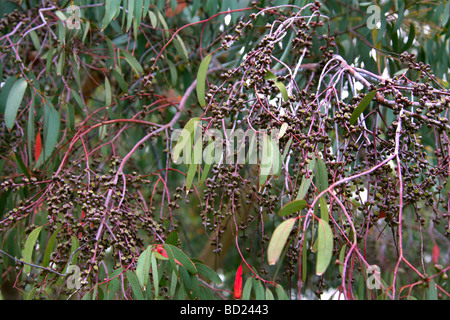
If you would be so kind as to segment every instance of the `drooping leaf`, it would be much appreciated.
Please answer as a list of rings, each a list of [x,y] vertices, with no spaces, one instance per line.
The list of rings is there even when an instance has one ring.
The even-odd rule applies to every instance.
[[[353,112],[349,120],[350,124],[354,124],[359,117],[370,103],[375,96],[377,92],[378,91],[374,90],[366,94],[366,96],[360,101],[358,105]]]
[[[145,288],[148,282],[149,277],[150,261],[150,260],[152,253],[148,248],[142,252],[138,259],[136,267],[136,275],[140,285],[142,289],[146,289]]]
[[[119,85],[123,92],[128,92],[128,86],[123,77],[121,73],[115,69],[114,69],[110,71],[112,72],[111,73],[117,81]]]
[[[1,88],[0,97],[0,113],[5,113],[6,105],[9,93],[10,93],[11,89],[17,80],[17,77],[15,76],[11,76],[6,80]]]
[[[289,300],[289,298],[287,294],[283,288],[282,285],[278,284],[276,284],[275,289],[277,296],[278,300]]]
[[[5,113],[4,118],[5,116],[5,122],[7,129],[11,130],[14,125],[17,116],[18,110],[23,99],[25,91],[28,85],[28,84],[25,78],[21,78],[15,82],[11,88],[9,92],[6,104]]]
[[[127,62],[132,68],[138,77],[139,76],[143,73],[143,69],[138,60],[127,51],[125,50],[121,50],[121,55],[122,53],[124,57]]]
[[[430,280],[428,284],[427,297],[426,299],[429,300],[438,300],[437,297],[437,291],[435,283],[433,280]]]
[[[46,249],[44,255],[42,265],[43,267],[47,267],[49,263],[51,254],[52,254],[54,246],[58,233],[60,230],[60,228],[59,228],[55,230],[48,241]]]
[[[275,299],[273,294],[269,288],[270,287],[266,287],[265,292],[265,300],[273,300]]]
[[[189,62],[188,53],[186,46],[183,41],[181,37],[177,34],[174,39],[174,44],[176,48],[177,51],[185,62]]]
[[[197,75],[197,82],[196,84],[197,96],[200,106],[204,107],[206,104],[205,98],[206,78],[208,68],[211,61],[212,55],[208,54],[202,61],[199,67],[199,69]]]
[[[128,32],[130,28],[133,21],[134,15],[135,11],[134,13],[135,2],[134,0],[130,0],[128,1],[127,12],[127,16],[126,14],[127,20],[126,31]]]
[[[138,280],[135,274],[135,273],[130,270],[127,270],[126,273],[126,277],[131,288],[134,296],[137,300],[144,300],[144,297]]]
[[[328,223],[329,221],[329,216],[328,205],[326,200],[323,195],[319,200],[320,205],[321,219]]]
[[[287,90],[283,82],[279,81],[277,77],[269,70],[267,70],[266,79],[266,80],[270,79],[275,81],[275,84],[280,91],[284,100],[288,102],[289,98]]]
[[[309,178],[303,177],[302,180],[296,199],[297,200],[305,199],[304,198],[311,184],[311,179]]]
[[[36,242],[40,232],[41,232],[42,226],[35,228],[29,235],[25,243],[23,257],[23,261],[27,263],[32,263],[32,256]],[[26,264],[25,263],[24,268],[25,273],[29,276],[31,272],[31,266]]]
[[[339,266],[339,270],[341,275],[341,277],[344,269],[344,267],[345,253],[347,244],[344,244],[341,249],[339,255],[339,259],[340,263]]]
[[[108,78],[109,77],[105,77],[105,107],[107,108],[111,106],[112,100],[112,92],[110,82]]]
[[[288,127],[288,123],[285,122],[281,125],[280,130],[278,134],[278,139],[281,139],[284,135]]]
[[[215,283],[215,284],[220,285],[223,283],[222,280],[216,272],[208,266],[204,264],[200,263],[195,263],[195,266],[199,274],[204,276]]]
[[[278,260],[284,247],[287,240],[297,218],[291,218],[284,221],[277,226],[273,234],[269,243],[268,250],[268,261],[270,265],[274,265]]]
[[[328,175],[327,171],[326,166],[322,158],[318,157],[320,158],[316,158],[315,173],[316,179],[316,183],[319,190],[320,193],[328,188]]]
[[[289,215],[298,211],[299,211],[308,206],[306,200],[295,200],[288,203],[281,208],[278,213],[279,216],[284,216]]]
[[[152,272],[152,277],[153,281],[154,291],[156,298],[158,297],[159,293],[159,283],[158,266],[156,261],[156,257],[153,255],[150,256],[150,261]]]
[[[317,227],[318,231],[317,248],[317,255],[316,274],[320,276],[325,272],[329,265],[331,260],[333,249],[333,234],[331,229],[327,222],[321,219],[318,219],[318,223]]]
[[[252,287],[253,285],[254,277],[249,277],[246,281],[244,285],[244,286],[242,294],[242,300],[250,300]]]
[[[182,250],[177,247],[167,243],[163,244],[163,246],[169,256],[169,252],[172,253],[174,258],[178,260],[181,265],[185,267],[187,271],[188,271],[192,274],[197,274],[197,270],[194,264],[186,255]]]

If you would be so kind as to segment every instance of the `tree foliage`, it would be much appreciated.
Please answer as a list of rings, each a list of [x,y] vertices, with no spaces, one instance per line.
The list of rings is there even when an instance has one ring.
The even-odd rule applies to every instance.
[[[162,0],[54,1],[5,1],[0,10],[0,77],[2,84],[0,95],[0,263],[3,299],[281,299],[320,298],[326,290],[346,299],[448,299],[450,293],[448,280],[450,219],[449,72],[450,2],[402,0],[368,2],[348,1],[311,2],[306,0],[166,1]],[[252,163],[248,152],[257,149],[260,160]],[[187,138],[175,140],[175,132],[188,132]],[[263,139],[252,140],[256,133]]]

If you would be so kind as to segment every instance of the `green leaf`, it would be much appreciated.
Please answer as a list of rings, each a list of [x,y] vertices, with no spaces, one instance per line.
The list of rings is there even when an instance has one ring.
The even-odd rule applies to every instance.
[[[266,80],[271,79],[275,81],[275,85],[277,86],[281,93],[284,100],[288,102],[289,98],[286,87],[285,86],[282,81],[278,81],[278,78],[269,70],[267,70],[266,76]]]
[[[148,14],[150,21],[151,25],[153,28],[157,28],[158,26],[158,21],[157,16],[153,12],[149,10],[148,13]]]
[[[297,218],[291,218],[284,221],[277,226],[273,234],[269,243],[268,250],[268,261],[270,265],[274,265],[278,260],[280,256],[282,251]]]
[[[168,235],[165,241],[166,243],[171,244],[176,246],[178,242],[178,233],[174,230]]]
[[[15,157],[15,159],[21,170],[28,178],[31,178],[31,176],[29,172],[22,159],[22,158],[19,153],[15,152],[14,151]]]
[[[114,298],[115,293],[119,290],[121,283],[121,279],[120,274],[124,272],[122,268],[118,268],[111,274],[110,279],[113,279],[108,282],[106,296],[106,300],[113,300]]]
[[[278,300],[289,300],[289,298],[282,286],[280,284],[276,284],[275,288]]]
[[[344,244],[341,249],[339,255],[339,260],[340,262],[339,267],[339,271],[341,275],[341,277],[344,269],[344,263],[343,265],[345,258],[346,244]]]
[[[269,288],[267,287],[266,286],[265,293],[265,299],[268,300],[273,300],[275,299],[273,294]]]
[[[170,297],[174,297],[176,288],[177,287],[178,277],[176,272],[174,271],[172,271],[171,281],[169,291],[169,295]]]
[[[60,230],[60,228],[59,228],[54,231],[49,240],[44,254],[42,265],[43,267],[47,267],[49,263],[51,254],[52,254],[57,235]]]
[[[150,261],[152,253],[150,249],[148,248],[142,252],[138,259],[136,267],[136,275],[138,280],[141,287],[141,288],[145,290],[145,288],[148,282],[149,277]]]
[[[296,199],[297,200],[303,199],[305,197],[308,190],[311,184],[311,179],[309,178],[303,177],[302,180]]]
[[[159,284],[158,267],[155,255],[151,255],[150,260],[152,271],[152,276],[154,288],[154,291],[156,299],[158,298],[159,292]]]
[[[134,12],[135,0],[130,0],[128,1],[127,12],[127,20],[126,31],[128,32],[130,28],[133,21],[134,16]]]
[[[436,283],[432,280],[431,279],[429,283],[428,283],[427,300],[438,300],[437,294],[437,290],[435,284]]]
[[[398,16],[395,22],[394,29],[394,31],[397,31],[401,26],[403,22],[405,9],[405,1],[399,1],[399,5],[400,5],[398,12]]]
[[[0,99],[0,113],[5,113],[6,105],[8,97],[9,94],[11,89],[15,83],[17,79],[17,76],[11,76],[6,80],[1,88]]]
[[[284,216],[289,215],[298,211],[299,211],[308,206],[306,200],[295,200],[288,203],[281,208],[278,213],[279,216]]]
[[[197,84],[196,82],[197,97],[200,105],[203,107],[206,105],[205,97],[206,77],[208,68],[211,61],[212,55],[208,54],[202,61],[199,67],[199,69],[197,75]]]
[[[135,274],[135,273],[130,270],[127,270],[126,273],[126,277],[129,283],[135,298],[138,300],[144,300],[144,297],[138,280]]]
[[[34,286],[26,295],[25,293],[24,300],[32,300],[34,298],[36,290],[37,290],[37,287]]]
[[[306,281],[307,273],[307,255],[308,251],[306,245],[306,240],[302,248],[302,260],[301,264],[302,280],[304,282]]]
[[[250,300],[252,287],[253,285],[254,277],[249,277],[246,281],[243,288],[242,296],[242,300]]]
[[[163,246],[167,253],[170,258],[169,252],[173,254],[174,259],[178,260],[186,269],[188,271],[193,274],[197,274],[197,270],[194,264],[186,255],[182,250],[177,247],[170,244],[165,243]]]
[[[316,182],[319,192],[321,192],[327,189],[328,187],[328,175],[327,171],[326,166],[322,158],[316,158],[315,172],[316,178]]]
[[[331,229],[327,222],[322,220],[323,219],[318,219],[318,228],[317,251],[317,255],[316,274],[320,276],[325,272],[329,265],[331,260],[333,249],[333,234]]]
[[[29,235],[25,243],[23,255],[23,261],[27,263],[32,263],[32,255],[37,239],[42,228],[42,226],[35,228]],[[32,266],[24,264],[24,269],[25,273],[29,276],[31,272],[31,267]]]
[[[195,266],[199,274],[204,276],[213,282],[218,285],[220,285],[222,284],[222,280],[216,272],[206,265],[201,263],[195,263]]]
[[[328,223],[329,221],[329,216],[328,205],[326,200],[323,195],[319,200],[320,203],[321,219]]]
[[[366,94],[366,95],[360,102],[353,112],[349,121],[350,121],[350,124],[354,124],[359,117],[370,103],[375,96],[377,92],[378,91],[374,90]]]
[[[255,299],[258,300],[264,300],[265,296],[265,290],[261,280],[255,279],[254,281],[255,295]]]
[[[138,77],[139,76],[143,73],[143,69],[138,60],[127,51],[125,50],[121,50],[120,52],[122,53],[125,59],[132,68]],[[129,1],[132,2],[134,1]]]
[[[112,69],[114,70],[111,70],[111,74],[114,76],[123,92],[128,92],[128,86],[123,77],[121,73],[119,73],[116,69]]]
[[[6,104],[5,115],[4,114],[6,127],[11,130],[14,125],[19,108],[24,96],[24,94],[28,84],[25,78],[21,78],[16,81],[9,92]]]
[[[56,145],[59,133],[60,125],[60,117],[58,111],[56,110],[48,99],[44,99],[44,120],[43,124],[44,128],[44,147],[38,160],[35,167],[41,166],[44,162],[50,158],[54,149]]]
[[[177,34],[174,39],[174,44],[177,51],[185,62],[189,62],[188,54],[187,49],[181,37]]]
[[[61,76],[64,68],[65,62],[65,51],[62,50],[60,53],[57,64],[56,74],[59,76]]]
[[[112,102],[111,87],[110,82],[108,78],[109,77],[105,77],[105,106],[106,108],[110,107]]]

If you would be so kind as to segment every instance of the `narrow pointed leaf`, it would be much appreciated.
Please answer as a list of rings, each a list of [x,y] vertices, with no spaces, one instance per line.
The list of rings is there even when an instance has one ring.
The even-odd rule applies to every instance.
[[[213,282],[218,285],[220,285],[223,283],[222,280],[216,272],[208,266],[204,264],[200,263],[195,263],[196,268],[199,274],[204,276]]]
[[[320,276],[325,272],[329,265],[331,260],[333,249],[333,234],[331,229],[327,222],[319,218],[318,228],[317,251],[317,255],[316,274]]]
[[[126,277],[129,283],[133,293],[134,297],[138,300],[144,300],[144,297],[138,280],[135,274],[135,273],[130,270],[127,270],[126,273]]]
[[[11,88],[10,92],[9,92],[6,104],[5,115],[5,122],[7,129],[11,130],[14,125],[17,116],[18,110],[23,99],[25,91],[28,85],[26,79],[22,78],[17,80]]]
[[[27,263],[32,263],[32,255],[37,239],[42,228],[42,226],[40,226],[33,230],[29,235],[25,243],[23,257],[23,261]],[[31,266],[29,265],[24,265],[24,270],[27,275],[30,275],[31,270]]]
[[[359,117],[370,103],[375,96],[377,92],[378,91],[374,90],[366,94],[366,96],[360,101],[358,105],[353,112],[350,118],[350,124],[354,124]]]
[[[127,62],[132,68],[138,77],[139,76],[143,73],[143,69],[138,60],[127,51],[125,50],[121,50],[120,52],[122,53],[124,57]]]
[[[205,96],[206,80],[206,76],[212,56],[209,53],[202,61],[199,68],[197,75],[197,84],[196,82],[197,97],[200,105],[203,107],[206,105]]]
[[[269,243],[268,250],[268,261],[270,265],[274,265],[278,260],[284,247],[287,240],[297,218],[291,218],[284,221],[278,225],[273,234]]]
[[[242,300],[250,300],[252,287],[253,285],[254,277],[249,277],[246,281],[244,285],[242,296]]]
[[[142,289],[146,289],[145,288],[148,282],[149,276],[150,263],[150,259],[152,254],[151,250],[147,249],[141,253],[141,254],[138,259],[136,267],[136,275],[138,279],[140,285]]]
[[[328,174],[326,166],[322,158],[316,158],[315,172],[316,180],[317,178],[316,183],[319,190],[320,193],[328,188]]]
[[[296,200],[292,201],[283,206],[279,211],[278,215],[283,216],[289,215],[296,212],[301,210],[306,207],[307,207],[308,204],[307,204],[306,200]]]
[[[284,100],[288,102],[289,98],[287,90],[283,82],[279,81],[278,80],[276,76],[269,70],[268,69],[266,76],[266,80],[271,79],[275,81],[275,84],[280,91]]]
[[[197,274],[197,270],[194,264],[186,255],[182,250],[175,246],[165,243],[163,246],[168,254],[170,252],[173,254],[174,258],[178,260],[181,265],[185,267],[187,271],[188,271],[192,274]]]

